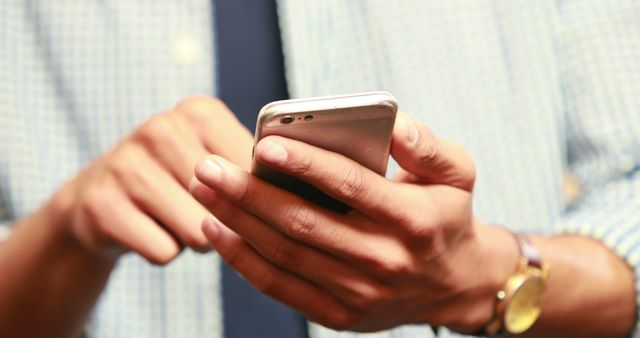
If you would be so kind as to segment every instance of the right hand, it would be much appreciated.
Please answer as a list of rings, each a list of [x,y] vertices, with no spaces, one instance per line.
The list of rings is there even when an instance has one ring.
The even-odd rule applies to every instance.
[[[169,111],[152,117],[108,152],[97,159],[58,191],[49,204],[57,219],[62,219],[61,230],[79,241],[81,245],[91,252],[113,260],[128,251],[136,252],[153,264],[166,264],[176,257],[184,246],[203,252],[209,250],[209,245],[201,229],[201,222],[208,213],[188,192],[188,187],[196,162],[206,154],[214,153],[224,157],[246,169],[249,165],[252,143],[252,135],[235,117],[231,111],[219,100],[205,97],[190,97]]]

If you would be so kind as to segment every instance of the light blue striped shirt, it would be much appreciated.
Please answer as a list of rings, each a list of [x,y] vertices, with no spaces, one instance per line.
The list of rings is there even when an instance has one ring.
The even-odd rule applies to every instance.
[[[396,94],[402,109],[440,135],[463,144],[474,156],[479,171],[474,206],[477,217],[522,231],[580,233],[598,238],[640,272],[640,5],[637,1],[467,0],[397,1],[281,0],[279,7],[287,80],[293,97],[302,97],[384,89]],[[164,111],[185,96],[197,93],[216,94],[214,34],[209,0],[111,0],[97,1],[75,0],[37,1],[4,0],[0,1],[0,219],[5,230],[17,218],[32,212],[71,176],[153,113]],[[220,337],[221,332],[217,255],[186,252],[166,268],[149,266],[144,260],[131,254],[120,261],[92,316],[88,332],[95,337]],[[360,336],[375,337],[431,337],[424,326],[405,326],[391,331]],[[563,195],[567,172],[580,183],[580,197],[569,204]],[[311,335],[322,338],[359,336],[312,326]]]

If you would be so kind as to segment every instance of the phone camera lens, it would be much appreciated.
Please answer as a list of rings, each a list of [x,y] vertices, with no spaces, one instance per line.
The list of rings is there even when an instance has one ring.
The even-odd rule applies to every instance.
[[[309,121],[313,120],[314,116],[312,115],[306,115],[304,118],[305,121]]]
[[[294,121],[294,117],[292,116],[285,116],[280,119],[281,124],[289,124],[293,122]]]

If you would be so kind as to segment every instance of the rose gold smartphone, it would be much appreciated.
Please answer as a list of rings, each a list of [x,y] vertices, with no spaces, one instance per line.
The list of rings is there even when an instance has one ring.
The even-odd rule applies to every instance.
[[[397,100],[388,92],[369,92],[358,94],[278,101],[267,104],[261,110],[258,116],[254,146],[261,139],[270,135],[277,135],[301,141],[348,157],[379,174],[385,176],[391,143],[392,133],[397,111]],[[345,212],[349,210],[348,206],[328,196],[306,183],[276,171],[254,159],[252,165],[253,174],[280,187],[293,192],[319,205],[336,211]]]

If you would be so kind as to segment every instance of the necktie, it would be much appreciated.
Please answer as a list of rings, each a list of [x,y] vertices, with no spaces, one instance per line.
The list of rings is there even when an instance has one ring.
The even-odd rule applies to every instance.
[[[214,6],[219,97],[230,107],[247,128],[254,131],[257,113],[264,104],[274,100],[284,99],[288,97],[284,73],[283,59],[277,19],[275,0],[215,0]],[[245,281],[238,277],[233,269],[223,263],[222,281],[225,338],[307,338],[306,321],[292,310],[257,291]]]

